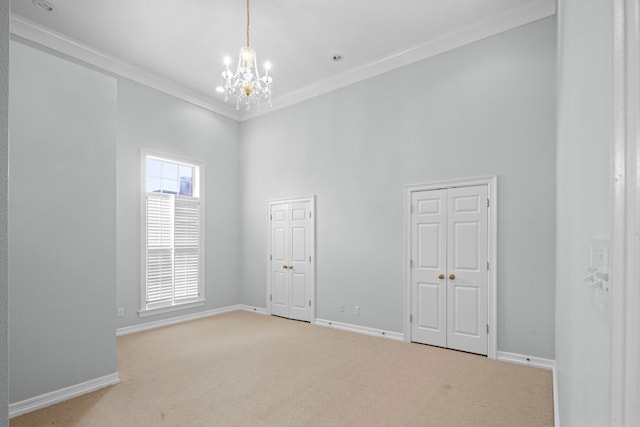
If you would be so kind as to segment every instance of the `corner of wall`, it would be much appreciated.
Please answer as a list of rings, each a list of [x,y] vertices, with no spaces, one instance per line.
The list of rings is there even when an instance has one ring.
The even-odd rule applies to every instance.
[[[0,0],[0,128],[0,255],[0,386],[0,426],[8,425],[8,274],[7,270],[8,258],[8,230],[7,226],[8,192],[8,102],[9,48],[9,0]]]

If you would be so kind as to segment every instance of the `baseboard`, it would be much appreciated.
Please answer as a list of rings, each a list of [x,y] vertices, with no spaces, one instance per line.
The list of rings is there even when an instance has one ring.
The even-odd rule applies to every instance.
[[[233,306],[229,306],[205,311],[174,317],[157,321],[144,323],[142,324],[119,328],[116,331],[116,336],[121,336],[158,328],[176,324],[218,315],[238,310],[245,310],[245,307],[252,309],[248,306],[234,305]]]
[[[314,323],[320,326],[329,327],[341,330],[358,333],[364,335],[380,337],[396,341],[404,341],[404,334],[397,332],[388,331],[350,324],[322,319],[316,319]]]
[[[15,403],[9,404],[9,417],[12,418],[30,412],[50,406],[57,403],[77,397],[81,395],[95,391],[121,382],[117,372],[88,381],[34,397]]]
[[[237,306],[237,309],[244,311],[256,313],[264,315],[266,315],[266,309],[242,304]]]
[[[522,365],[552,370],[555,368],[555,360],[536,357],[506,352],[498,351],[496,354],[496,360],[508,362]]]
[[[560,423],[559,404],[558,385],[557,368],[554,362],[554,365],[552,369],[553,381],[553,398],[554,420],[554,427],[560,427]]]

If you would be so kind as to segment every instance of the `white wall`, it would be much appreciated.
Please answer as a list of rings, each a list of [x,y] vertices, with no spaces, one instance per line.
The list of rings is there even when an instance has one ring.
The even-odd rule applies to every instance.
[[[16,42],[11,42],[10,118],[9,255],[9,324],[10,402],[16,402],[116,372],[115,319],[115,287],[116,183],[115,179],[116,107],[116,79]]]
[[[241,130],[243,178],[243,303],[265,307],[266,200],[317,194],[317,317],[399,332],[403,327],[403,186],[451,178],[498,175],[499,200],[498,251],[498,350],[554,359],[555,195],[555,18],[548,18],[356,84],[294,106],[243,123]],[[353,315],[353,306],[360,305],[361,316]],[[338,311],[339,302],[347,305],[344,314]]]
[[[9,48],[9,0],[0,0],[0,427],[8,426],[8,295],[8,242],[7,231],[8,219],[7,215],[8,207],[8,106]]]
[[[557,247],[556,346],[559,389],[560,416],[563,426],[609,426],[609,344],[611,335],[606,319],[597,312],[591,302],[591,290],[584,282],[585,268],[589,263],[591,238],[611,234],[611,195],[612,97],[612,3],[598,0],[560,0],[558,9],[559,35],[557,190]]]
[[[241,269],[240,250],[240,204],[239,123],[186,102],[120,77],[118,88],[117,201],[117,307],[124,308],[125,317],[118,318],[117,327],[130,326],[195,312],[237,304],[240,300],[240,280],[237,272]],[[205,168],[205,295],[207,302],[205,306],[162,315],[140,318],[137,313],[140,308],[141,223],[140,202],[141,189],[140,152],[142,148],[171,156],[202,162]]]

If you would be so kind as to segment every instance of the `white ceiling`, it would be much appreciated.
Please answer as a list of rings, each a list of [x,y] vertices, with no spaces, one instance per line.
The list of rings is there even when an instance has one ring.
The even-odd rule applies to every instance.
[[[252,0],[251,5],[251,45],[256,50],[259,63],[271,61],[274,80],[274,108],[282,107],[508,29],[551,15],[555,12],[555,0]],[[51,14],[33,5],[32,0],[12,0],[12,33],[157,88],[233,118],[241,119],[255,115],[235,111],[235,103],[223,104],[214,89],[219,83],[223,57],[228,55],[236,64],[238,51],[245,43],[245,0],[49,0],[57,8]],[[344,61],[333,62],[333,54],[343,54]]]

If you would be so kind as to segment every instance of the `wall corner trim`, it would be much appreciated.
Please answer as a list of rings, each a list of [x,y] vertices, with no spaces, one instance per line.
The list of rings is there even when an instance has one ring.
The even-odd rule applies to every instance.
[[[404,342],[404,334],[402,333],[366,327],[323,319],[316,319],[313,323],[320,326],[327,327],[350,332],[358,333],[364,335],[373,336],[388,339],[390,340]]]
[[[560,427],[559,399],[558,380],[557,367],[555,362],[552,369],[553,381],[553,398],[554,420],[554,427]]]
[[[57,390],[17,402],[9,405],[9,417],[11,418],[56,404],[82,395],[88,393],[120,383],[120,379],[117,372],[111,374]]]

